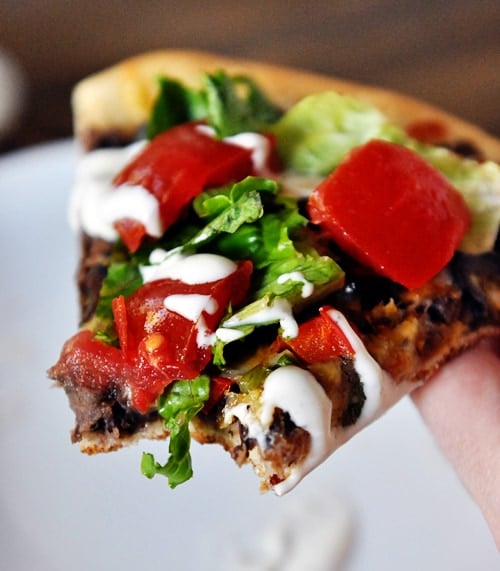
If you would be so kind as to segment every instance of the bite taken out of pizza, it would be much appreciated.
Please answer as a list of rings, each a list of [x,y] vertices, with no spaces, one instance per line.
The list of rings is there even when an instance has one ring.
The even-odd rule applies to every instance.
[[[339,447],[436,372],[446,362],[481,339],[500,333],[500,259],[496,241],[500,216],[500,142],[475,127],[429,105],[395,93],[301,71],[196,52],[168,51],[138,55],[77,84],[73,97],[76,136],[82,150],[70,207],[72,225],[82,239],[78,279],[81,308],[80,329],[66,343],[48,375],[64,388],[77,421],[71,437],[88,454],[111,451],[141,439],[169,438],[167,463],[163,464],[144,452],[141,467],[146,476],[164,475],[172,488],[191,477],[190,439],[222,445],[239,465],[251,462],[264,488],[283,495]]]

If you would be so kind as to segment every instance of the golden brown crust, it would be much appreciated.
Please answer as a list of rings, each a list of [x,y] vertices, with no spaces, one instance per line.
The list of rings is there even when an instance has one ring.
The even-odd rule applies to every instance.
[[[158,420],[148,423],[138,431],[130,435],[124,435],[119,433],[117,429],[110,432],[97,432],[87,431],[80,435],[78,442],[81,452],[91,455],[102,453],[115,451],[125,446],[131,445],[143,439],[152,440],[162,440],[167,438],[169,434],[165,427],[165,423],[162,418]]]
[[[443,126],[445,142],[467,141],[478,147],[487,158],[500,162],[500,142],[477,127],[424,102],[387,90],[295,69],[247,60],[230,58],[203,52],[176,50],[167,50],[148,53],[131,58],[81,81],[75,88],[73,95],[73,108],[76,134],[82,140],[93,131],[131,135],[146,122],[158,89],[157,78],[162,75],[176,78],[192,86],[198,86],[203,72],[225,69],[229,74],[244,73],[255,79],[273,101],[286,108],[308,94],[328,90],[334,90],[351,95],[375,105],[397,124],[405,127],[416,122],[436,122]]]

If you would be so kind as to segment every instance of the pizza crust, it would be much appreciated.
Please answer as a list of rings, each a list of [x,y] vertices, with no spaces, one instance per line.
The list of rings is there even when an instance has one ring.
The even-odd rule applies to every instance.
[[[292,68],[267,64],[244,59],[236,59],[198,51],[167,50],[147,53],[129,59],[85,79],[76,85],[72,99],[75,134],[81,141],[85,141],[91,132],[120,133],[125,138],[131,138],[146,122],[158,91],[158,77],[165,76],[174,78],[194,87],[199,85],[203,73],[223,69],[230,74],[247,74],[255,80],[275,103],[286,109],[308,94],[329,90],[333,90],[356,97],[379,108],[393,122],[404,127],[416,122],[437,122],[444,127],[444,142],[466,141],[477,146],[486,158],[500,162],[500,141],[473,125],[422,101],[388,90]]]

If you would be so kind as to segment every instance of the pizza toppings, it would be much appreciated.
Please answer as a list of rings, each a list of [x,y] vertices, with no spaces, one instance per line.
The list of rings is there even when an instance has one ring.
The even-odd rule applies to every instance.
[[[336,357],[347,356],[353,356],[354,350],[337,322],[329,315],[327,306],[319,308],[319,314],[306,321],[299,326],[298,333],[295,337],[286,341],[287,346],[306,363],[323,363]]]
[[[429,165],[414,152],[399,145],[379,140],[374,140],[354,150],[324,182],[311,195],[307,204],[312,222],[322,225],[325,230],[342,248],[356,259],[376,271],[409,288],[421,286],[440,271],[449,262],[470,225],[470,214],[463,198],[438,171]]]
[[[68,342],[50,375],[64,383],[75,402],[94,394],[94,405],[113,399],[122,416],[146,419],[152,414],[161,415],[170,434],[169,461],[163,466],[146,453],[141,467],[147,476],[166,475],[172,488],[191,476],[189,422],[223,423],[229,439],[241,438],[232,455],[244,458],[260,454],[273,470],[268,479],[278,493],[284,493],[360,426],[374,419],[400,391],[383,392],[389,377],[368,352],[362,339],[372,324],[361,320],[353,327],[339,310],[343,305],[351,322],[350,296],[362,301],[339,267],[355,258],[367,275],[390,280],[397,291],[420,286],[446,266],[466,234],[472,208],[474,220],[489,218],[487,237],[490,241],[498,212],[478,215],[478,192],[468,185],[467,203],[432,164],[453,178],[448,157],[437,156],[432,147],[419,146],[375,109],[332,92],[306,99],[284,115],[246,78],[229,79],[223,72],[207,76],[201,92],[164,79],[148,129],[151,141],[121,149],[92,151],[83,159],[72,219],[86,236],[111,242],[97,304],[84,329]],[[302,188],[316,181],[306,210],[303,197],[286,196],[289,180],[306,175]],[[86,430],[121,432],[112,418],[81,414],[80,418],[93,418]],[[285,471],[275,468],[281,444],[290,462]],[[275,143],[286,172],[276,171]],[[423,319],[415,308],[415,322]],[[298,449],[288,450],[293,439]]]
[[[183,211],[204,188],[223,185],[233,181],[239,180],[252,173],[253,166],[250,151],[240,146],[230,144],[217,140],[203,132],[196,123],[188,123],[173,128],[159,135],[148,144],[138,156],[131,162],[114,178],[113,183],[121,193],[124,188],[139,186],[148,190],[157,200],[162,233],[177,221]],[[139,246],[135,228],[133,238],[125,226],[118,221],[118,231],[122,231],[121,238],[135,249]],[[144,228],[144,235],[148,231]]]

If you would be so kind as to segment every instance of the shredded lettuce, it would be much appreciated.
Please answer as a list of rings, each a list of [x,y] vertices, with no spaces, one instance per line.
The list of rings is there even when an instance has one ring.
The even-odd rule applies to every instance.
[[[116,330],[114,326],[112,308],[112,300],[116,297],[123,295],[127,297],[140,287],[143,283],[138,264],[133,260],[124,261],[121,259],[118,261],[112,261],[109,266],[101,287],[95,313],[91,326],[96,338],[103,342],[114,346],[118,343]]]
[[[400,130],[391,126],[386,118],[378,109],[351,97],[329,91],[307,96],[288,110],[272,129],[277,139],[278,151],[286,167],[298,173],[326,176],[334,169],[351,149],[373,138],[384,138],[396,142],[403,135]]]
[[[192,380],[183,380],[177,381],[170,385],[159,399],[158,406],[158,412],[165,420],[166,427],[169,432],[169,457],[167,462],[163,465],[156,461],[152,453],[143,453],[141,465],[141,471],[146,477],[151,478],[158,474],[166,477],[171,488],[183,483],[192,477],[193,473],[190,449],[191,438],[189,430],[189,423],[202,409],[209,397],[210,378],[206,375],[202,375]]]
[[[222,138],[246,131],[262,131],[267,126],[277,121],[282,113],[279,107],[273,104],[250,78],[246,76],[238,76],[230,77],[221,70],[213,74],[205,76],[205,91],[207,99],[207,118],[210,125],[215,129],[218,136]]]
[[[461,192],[472,214],[472,223],[460,246],[460,250],[474,254],[478,254],[493,249],[500,224],[500,166],[492,161],[478,162],[474,160],[462,157],[445,148],[422,144],[409,139],[406,145],[413,148],[424,158],[444,175],[455,188]]]
[[[194,202],[194,210],[201,219],[210,219],[208,223],[194,236],[184,244],[185,248],[198,247],[210,241],[220,234],[231,234],[237,231],[242,225],[254,222],[263,215],[263,207],[260,192],[276,194],[278,187],[277,183],[271,180],[254,177],[248,177],[242,181],[228,187],[205,192],[198,196]]]
[[[472,215],[472,224],[459,249],[471,253],[481,253],[492,249],[495,241],[500,223],[500,166],[490,161],[481,163],[458,155],[445,148],[421,143],[408,136],[404,130],[390,123],[383,113],[376,108],[353,98],[333,92],[325,92],[306,97],[290,109],[272,128],[277,138],[278,150],[286,167],[303,174],[325,176],[332,172],[350,150],[374,138],[382,139],[403,145],[414,150],[442,173],[463,196],[469,207]]]

